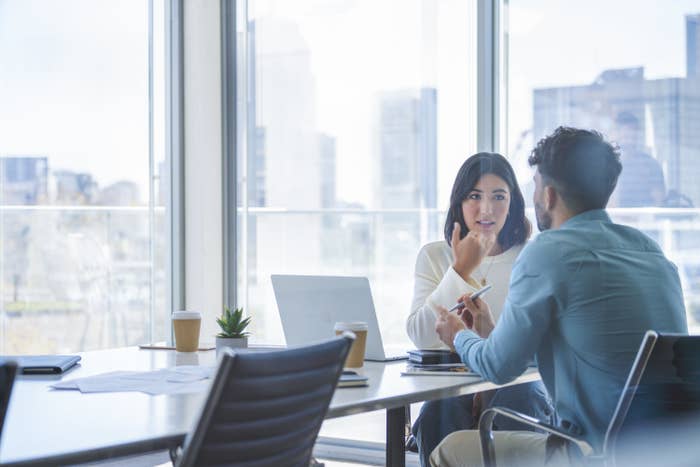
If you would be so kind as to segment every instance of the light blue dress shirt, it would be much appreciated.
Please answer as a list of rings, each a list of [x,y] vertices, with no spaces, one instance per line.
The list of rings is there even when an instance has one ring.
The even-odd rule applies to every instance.
[[[638,230],[613,223],[604,210],[591,210],[569,219],[558,229],[543,232],[527,245],[515,263],[503,312],[492,334],[485,340],[469,330],[459,332],[453,343],[465,364],[488,380],[501,384],[518,377],[535,357],[543,381],[553,400],[563,428],[586,439],[597,450],[601,449],[605,432],[644,334],[649,329],[665,332],[688,333],[681,286],[676,267],[667,260],[656,243]]]

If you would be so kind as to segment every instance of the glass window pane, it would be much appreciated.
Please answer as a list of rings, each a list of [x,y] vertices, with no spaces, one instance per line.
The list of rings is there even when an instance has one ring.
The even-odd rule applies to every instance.
[[[148,0],[109,1],[105,0],[0,0],[0,312],[2,319],[0,346],[2,353],[56,353],[135,344],[166,337],[165,313],[154,318],[154,311],[165,309],[166,266],[164,189],[163,108],[164,1],[153,1],[151,14]]]
[[[269,277],[276,273],[368,276],[385,344],[410,346],[404,327],[410,308],[415,258],[421,245],[440,238],[451,187],[458,168],[475,147],[475,2],[403,0],[324,2],[309,0],[290,2],[252,0],[248,2],[246,46],[238,51],[247,54],[246,105],[239,109],[241,121],[247,124],[246,152],[239,153],[239,296],[253,317],[253,339],[263,342],[285,342]]]
[[[601,0],[567,3],[550,0],[526,1],[512,0],[507,3],[509,22],[507,26],[508,64],[508,153],[518,172],[529,202],[532,196],[531,172],[526,161],[535,143],[560,125],[597,129],[622,148],[623,171],[610,203],[612,219],[639,228],[658,241],[669,258],[678,265],[686,299],[689,323],[697,330],[700,319],[700,235],[700,185],[696,182],[700,173],[700,24],[700,0],[687,0],[664,3],[663,8],[651,0],[606,2]]]

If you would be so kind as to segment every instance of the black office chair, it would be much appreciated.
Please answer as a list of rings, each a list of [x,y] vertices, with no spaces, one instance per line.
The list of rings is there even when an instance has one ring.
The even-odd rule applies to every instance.
[[[505,416],[542,430],[566,441],[580,450],[585,463],[603,465],[641,465],[634,460],[646,456],[644,465],[652,465],[661,459],[659,445],[672,440],[678,445],[687,447],[700,438],[700,356],[700,336],[693,336],[674,334],[661,335],[654,331],[648,331],[644,337],[605,434],[602,450],[597,452],[584,440],[533,418],[505,408],[495,407],[484,411],[479,422],[479,428],[483,461],[486,467],[496,467],[493,437],[493,421],[496,416]],[[650,454],[644,454],[644,444],[651,445]],[[689,439],[679,439],[679,436],[689,436]],[[681,460],[676,465],[685,465]],[[696,446],[694,454],[699,453]],[[672,452],[666,448],[665,453]]]
[[[210,393],[195,427],[185,440],[182,452],[173,462],[179,467],[225,465],[242,467],[283,466],[309,466],[315,441],[328,408],[347,355],[354,338],[350,333],[338,338],[311,346],[268,352],[234,352],[227,349],[223,355],[211,387]]]
[[[5,417],[9,403],[12,389],[17,370],[17,364],[13,361],[5,361],[0,364],[0,436],[1,438]]]

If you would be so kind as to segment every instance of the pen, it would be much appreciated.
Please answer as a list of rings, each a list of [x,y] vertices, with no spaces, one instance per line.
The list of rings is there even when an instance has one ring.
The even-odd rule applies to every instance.
[[[488,284],[482,288],[472,294],[470,298],[473,301],[478,298],[492,288],[492,284]],[[464,304],[461,302],[459,302],[447,311],[451,312],[464,307]]]

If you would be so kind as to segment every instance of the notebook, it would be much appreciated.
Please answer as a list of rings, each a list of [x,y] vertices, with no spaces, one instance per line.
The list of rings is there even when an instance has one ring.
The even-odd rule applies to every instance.
[[[0,357],[1,361],[15,361],[19,367],[19,371],[23,374],[60,374],[75,366],[82,357],[75,355],[39,355],[37,356],[6,356]]]
[[[368,377],[361,375],[354,371],[345,370],[342,374],[336,387],[361,387],[368,386]]]
[[[409,361],[413,363],[424,364],[440,364],[461,363],[461,359],[459,355],[448,350],[434,349],[417,349],[408,351]]]

